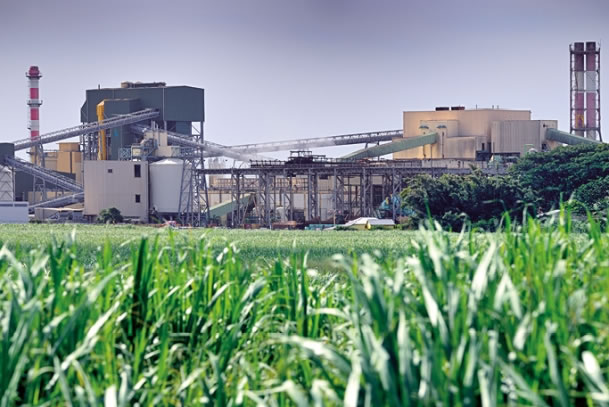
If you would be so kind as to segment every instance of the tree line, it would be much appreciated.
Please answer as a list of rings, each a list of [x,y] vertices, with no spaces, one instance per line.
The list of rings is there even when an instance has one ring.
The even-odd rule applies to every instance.
[[[477,169],[473,170],[471,174],[464,176],[446,174],[435,178],[429,175],[419,175],[411,179],[408,185],[401,193],[403,205],[415,212],[414,219],[418,220],[430,217],[439,222],[445,227],[455,230],[459,229],[466,223],[485,229],[491,229],[497,226],[505,212],[513,219],[519,219],[525,214],[536,216],[558,208],[562,203],[566,203],[575,214],[585,215],[589,212],[593,216],[606,216],[609,209],[609,144],[563,146],[546,153],[530,153],[523,157],[509,169],[508,175],[500,176],[487,176]]]

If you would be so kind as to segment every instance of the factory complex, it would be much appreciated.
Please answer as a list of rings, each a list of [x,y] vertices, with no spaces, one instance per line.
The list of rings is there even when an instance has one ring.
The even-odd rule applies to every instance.
[[[531,120],[531,111],[503,109],[498,107],[469,109],[463,106],[440,106],[428,111],[403,111],[401,128],[324,137],[238,145],[226,145],[210,141],[204,136],[205,113],[205,94],[203,89],[187,86],[169,86],[165,83],[124,82],[118,87],[86,90],[80,113],[81,125],[45,134],[39,132],[40,106],[39,83],[43,73],[33,65],[26,74],[29,87],[29,137],[9,143],[0,143],[0,222],[25,222],[29,220],[94,222],[102,210],[116,207],[127,221],[141,223],[175,221],[182,225],[205,226],[292,228],[315,224],[343,224],[361,216],[397,220],[406,215],[399,194],[414,174],[427,173],[435,176],[446,173],[466,174],[477,168],[487,174],[504,174],[508,166],[519,157],[532,152],[542,154],[563,145],[603,142],[600,128],[600,46],[595,41],[570,45],[570,96],[571,118],[569,131],[560,131],[557,120]],[[330,157],[313,154],[316,147],[354,145],[353,151],[340,157]],[[289,151],[289,158],[280,161],[271,156],[276,151]],[[19,159],[14,153],[27,150],[30,160]],[[50,143],[57,144],[57,150],[47,149]]]

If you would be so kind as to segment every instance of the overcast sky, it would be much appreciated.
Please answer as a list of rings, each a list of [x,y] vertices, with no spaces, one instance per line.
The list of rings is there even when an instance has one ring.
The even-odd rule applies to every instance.
[[[26,101],[27,93],[25,72],[30,65],[38,65],[43,74],[40,85],[42,104],[40,125],[42,134],[77,124],[87,88],[119,86],[121,81],[165,81],[169,85],[189,85],[206,89],[206,138],[226,145],[401,128],[403,110],[428,110],[440,105],[455,105],[531,109],[534,119],[558,119],[560,128],[569,131],[569,43],[577,41],[601,41],[609,38],[609,0],[462,0],[458,1],[328,0],[223,0],[209,1],[109,0],[103,1],[75,0],[39,1],[0,0],[0,59],[2,142],[28,137]],[[602,95],[605,140],[609,139],[609,100],[605,91]],[[609,77],[601,74],[602,89],[609,87]],[[606,49],[601,52],[603,67],[608,67]]]

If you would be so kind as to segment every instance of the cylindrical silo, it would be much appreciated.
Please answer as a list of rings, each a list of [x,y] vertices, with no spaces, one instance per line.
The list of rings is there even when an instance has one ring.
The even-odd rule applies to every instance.
[[[150,192],[150,208],[155,209],[158,213],[175,214],[179,213],[179,208],[180,192],[183,184],[182,179],[184,171],[184,161],[180,159],[170,158],[149,164]],[[190,169],[186,167],[186,173]],[[187,174],[188,178],[191,175]]]

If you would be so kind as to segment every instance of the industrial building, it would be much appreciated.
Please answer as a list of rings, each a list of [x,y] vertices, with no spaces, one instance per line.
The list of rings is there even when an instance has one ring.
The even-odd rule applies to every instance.
[[[571,133],[559,131],[557,120],[532,120],[530,111],[493,108],[437,107],[431,111],[403,111],[401,129],[357,133],[334,136],[241,145],[224,145],[204,139],[205,94],[203,89],[187,86],[168,86],[163,82],[146,83],[123,82],[120,87],[88,89],[80,111],[81,125],[40,135],[39,127],[41,101],[39,87],[42,74],[35,65],[26,72],[29,89],[28,106],[30,137],[0,145],[0,222],[25,221],[28,211],[39,219],[62,219],[93,221],[102,210],[115,206],[128,221],[143,223],[158,219],[173,220],[193,226],[220,225],[235,227],[277,227],[310,223],[342,223],[357,217],[377,216],[396,220],[403,215],[399,195],[413,175],[421,173],[436,175],[444,173],[467,174],[475,167],[488,174],[502,174],[514,159],[530,152],[544,152],[565,144],[602,143],[600,128],[600,46],[595,43],[574,43],[569,48],[571,68]],[[315,147],[361,145],[343,157],[327,157],[312,154]],[[266,155],[278,151],[291,151],[289,159],[278,160]],[[217,157],[231,158],[234,164],[226,168]],[[28,151],[30,161],[14,156],[18,151]],[[56,150],[44,149],[49,143],[59,143]]]
[[[393,154],[394,159],[435,159],[486,160],[492,155],[523,155],[532,149],[536,151],[547,151],[561,144],[546,138],[546,129],[557,128],[557,120],[531,120],[531,112],[523,110],[491,109],[477,109],[469,110],[459,106],[450,108],[446,107],[439,107],[434,111],[403,112],[404,138],[415,138],[435,133],[437,140],[433,143]]]

